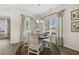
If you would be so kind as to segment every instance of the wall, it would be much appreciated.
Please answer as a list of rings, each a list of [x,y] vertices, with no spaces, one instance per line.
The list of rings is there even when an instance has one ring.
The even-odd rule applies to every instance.
[[[21,22],[22,18],[21,20],[21,14],[25,14],[25,12],[21,11],[23,10],[16,9],[12,9],[4,8],[5,9],[0,9],[0,16],[10,16],[11,26],[10,30],[11,29],[10,35],[11,33],[10,38],[11,39],[6,38],[4,39],[0,39],[0,54],[3,55],[11,55],[15,54],[17,48],[19,47],[20,43],[18,42],[21,42]],[[26,13],[27,15],[31,15],[27,13]]]
[[[64,45],[65,47],[70,48],[74,50],[79,51],[79,32],[71,32],[71,11],[76,10],[74,9],[79,9],[79,5],[75,5],[71,4],[73,5],[63,5],[58,8],[53,9],[55,10],[50,10],[50,11],[41,15],[42,16],[49,15],[49,14],[57,12],[62,10],[65,9],[63,19],[63,33]]]
[[[0,39],[0,55],[14,55],[16,51],[20,44],[21,43],[17,44],[13,44],[15,45],[10,44],[10,39]]]
[[[9,14],[11,18],[11,40],[10,41],[13,45],[13,43],[17,43],[20,42],[20,38],[21,32],[20,33],[21,29],[21,14],[17,11],[19,10],[13,9],[9,9]]]
[[[74,9],[79,9],[79,5],[68,5],[64,8],[66,9],[64,13],[63,24],[63,28],[64,34],[63,32],[64,36],[64,46],[75,50],[78,51],[79,51],[79,32],[71,32],[71,11],[76,10]]]

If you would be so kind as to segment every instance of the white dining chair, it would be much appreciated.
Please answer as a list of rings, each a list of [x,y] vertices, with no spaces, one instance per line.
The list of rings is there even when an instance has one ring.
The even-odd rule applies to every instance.
[[[29,34],[29,38],[28,51],[28,55],[31,53],[38,55],[40,54],[40,53],[43,49],[43,45],[40,41],[39,43],[38,36],[37,34]]]

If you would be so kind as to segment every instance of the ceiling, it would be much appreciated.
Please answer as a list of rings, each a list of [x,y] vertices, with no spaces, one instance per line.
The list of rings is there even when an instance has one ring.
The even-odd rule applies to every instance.
[[[53,11],[53,9],[58,7],[62,4],[2,4],[1,6],[0,4],[0,8],[13,8],[24,9],[24,10],[29,12],[34,15],[39,15],[48,11],[52,9]]]

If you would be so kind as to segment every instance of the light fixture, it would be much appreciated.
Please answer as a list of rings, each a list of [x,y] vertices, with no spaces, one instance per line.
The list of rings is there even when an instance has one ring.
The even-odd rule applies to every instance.
[[[43,23],[42,19],[40,22]]]
[[[40,17],[35,21],[38,23],[43,23],[43,22]],[[39,11],[38,11],[40,15],[40,4],[37,4]]]
[[[41,21],[37,20],[35,21],[38,23]]]

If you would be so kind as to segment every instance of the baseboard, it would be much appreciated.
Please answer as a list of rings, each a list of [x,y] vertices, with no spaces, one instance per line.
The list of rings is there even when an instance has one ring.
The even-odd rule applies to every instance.
[[[65,48],[71,50],[75,52],[78,52],[79,54],[79,51],[75,50],[65,46],[62,46]]]
[[[19,42],[15,43],[11,43],[11,45],[20,44],[22,44],[22,42]]]
[[[61,46],[57,45],[58,46],[63,48],[63,47],[67,49],[71,50],[75,52],[78,52],[79,54],[79,51],[76,50],[65,46]],[[55,45],[57,44],[52,43]]]

